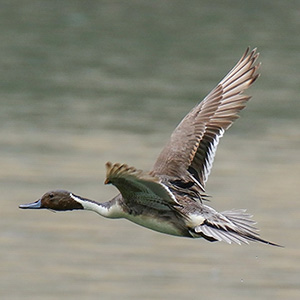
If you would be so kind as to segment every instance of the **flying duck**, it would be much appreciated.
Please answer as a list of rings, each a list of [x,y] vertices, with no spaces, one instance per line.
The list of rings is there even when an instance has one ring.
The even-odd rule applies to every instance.
[[[210,173],[219,140],[225,132],[238,117],[238,113],[244,108],[247,102],[251,97],[244,94],[245,90],[252,85],[259,76],[257,72],[260,66],[257,62],[258,54],[255,49],[250,52],[249,47],[234,67],[223,79],[205,98],[190,111],[175,129],[166,145],[163,149],[150,172],[145,172],[121,163],[106,163],[106,177],[105,184],[112,184],[121,192],[108,202],[100,203],[77,195],[65,190],[56,190],[45,193],[40,199],[33,203],[20,205],[21,209],[49,209],[57,211],[76,210],[90,210],[108,218],[124,218],[142,226],[165,234],[193,238],[203,238],[209,241],[223,241],[228,243],[247,244],[252,241],[278,246],[274,243],[265,240],[260,237],[251,216],[242,209],[219,212],[207,205],[206,201],[208,196],[205,191],[205,184]]]

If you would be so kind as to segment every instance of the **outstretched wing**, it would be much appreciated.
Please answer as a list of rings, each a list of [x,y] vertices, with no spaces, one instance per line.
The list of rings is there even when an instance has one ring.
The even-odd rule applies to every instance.
[[[159,156],[153,168],[151,174],[156,175],[166,175],[183,179],[187,179],[192,178],[197,181],[204,191],[204,186],[210,172],[219,140],[223,134],[238,117],[237,113],[244,108],[247,101],[252,97],[242,94],[258,77],[257,70],[261,64],[256,63],[258,55],[255,49],[249,52],[249,47],[234,67],[217,86],[208,95],[205,99],[201,102],[182,120],[173,133],[169,141]]]
[[[106,185],[110,183],[116,186],[122,195],[125,203],[129,204],[134,208],[134,204],[149,207],[160,210],[170,210],[171,207],[179,204],[175,198],[165,185],[161,184],[158,178],[142,171],[129,166],[125,164],[121,164],[117,163],[113,164],[109,162],[106,165],[107,173],[105,183]]]

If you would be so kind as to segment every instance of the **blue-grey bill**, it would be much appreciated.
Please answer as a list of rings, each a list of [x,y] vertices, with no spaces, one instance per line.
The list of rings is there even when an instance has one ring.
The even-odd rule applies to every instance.
[[[19,205],[19,208],[26,209],[37,209],[41,208],[41,201],[40,199],[37,201],[32,203]]]

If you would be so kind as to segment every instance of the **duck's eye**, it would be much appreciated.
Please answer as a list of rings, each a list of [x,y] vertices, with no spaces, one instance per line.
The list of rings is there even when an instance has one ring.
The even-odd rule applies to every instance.
[[[51,192],[49,195],[49,198],[53,198],[54,196],[53,192],[52,194]]]

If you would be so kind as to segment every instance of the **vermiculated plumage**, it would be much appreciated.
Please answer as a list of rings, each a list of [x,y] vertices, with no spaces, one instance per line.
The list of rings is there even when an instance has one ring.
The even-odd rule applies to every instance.
[[[107,173],[105,183],[115,185],[121,193],[110,201],[101,203],[84,198],[67,191],[55,191],[46,193],[36,202],[19,206],[23,208],[46,208],[57,210],[85,209],[94,211],[107,218],[125,218],[142,226],[167,234],[196,238],[202,237],[209,241],[224,241],[228,243],[247,243],[252,240],[278,246],[260,238],[251,216],[244,210],[232,210],[219,213],[202,201],[207,198],[205,190],[205,185],[211,170],[218,143],[224,133],[238,117],[238,113],[243,109],[250,97],[243,93],[259,76],[257,72],[260,65],[257,61],[258,55],[255,49],[249,52],[249,47],[242,57],[234,67],[208,95],[207,97],[190,111],[175,129],[166,145],[163,149],[150,172],[144,172],[128,165],[117,163],[106,163]]]

